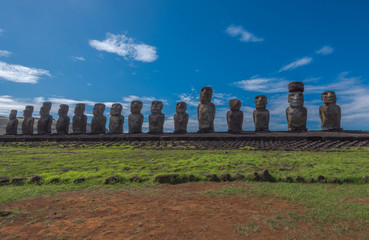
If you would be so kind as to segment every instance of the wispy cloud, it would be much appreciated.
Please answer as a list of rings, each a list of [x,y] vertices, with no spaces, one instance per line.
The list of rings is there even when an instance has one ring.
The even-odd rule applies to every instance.
[[[72,56],[72,58],[71,56],[72,60],[77,61],[85,61],[85,58],[83,57]]]
[[[0,35],[5,31],[2,29],[0,29]]]
[[[257,77],[253,77],[247,80],[243,80],[236,82],[232,84],[246,91],[258,92],[273,93],[283,92],[287,92],[288,88],[287,88],[289,81],[283,78],[267,78]]]
[[[158,57],[156,47],[141,43],[137,43],[131,38],[123,34],[115,34],[107,33],[106,39],[102,41],[94,40],[89,41],[90,46],[100,51],[105,51],[110,53],[114,53],[120,56],[122,56],[126,59],[132,59],[138,61],[147,62],[151,62],[156,61]]]
[[[291,70],[296,68],[302,66],[309,64],[312,62],[313,58],[311,57],[306,56],[288,64],[281,68],[279,71],[280,72]]]
[[[315,52],[318,54],[325,55],[331,54],[333,52],[333,48],[329,46],[323,46],[322,48]]]
[[[247,31],[241,26],[230,25],[226,30],[226,33],[233,37],[239,37],[239,40],[242,42],[259,42],[264,41],[264,39],[259,37],[257,37],[253,34]]]
[[[0,62],[0,78],[4,79],[5,80],[20,83],[27,83],[36,84],[42,76],[51,76],[50,72],[48,70],[33,68],[27,67],[20,65],[9,64],[4,62]]]
[[[0,50],[0,57],[8,57],[12,55],[12,52],[5,50]]]

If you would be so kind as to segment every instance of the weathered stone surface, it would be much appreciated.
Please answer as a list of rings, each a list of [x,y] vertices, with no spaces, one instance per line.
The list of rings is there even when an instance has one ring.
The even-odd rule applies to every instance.
[[[304,97],[302,92],[296,92],[298,91],[294,92],[290,92],[288,96],[288,101],[290,105],[291,106],[286,109],[286,114],[288,125],[288,130],[291,131],[307,131],[306,125],[307,119],[307,111],[305,107],[303,106],[304,102]]]
[[[285,176],[284,179],[284,181],[289,183],[293,182],[293,179],[291,177],[287,176]]]
[[[125,117],[121,115],[122,111],[123,108],[121,104],[117,103],[113,104],[110,110],[111,118],[110,116],[109,125],[109,133],[116,134],[123,133],[124,118]]]
[[[73,133],[86,133],[87,120],[87,116],[84,114],[85,108],[85,104],[79,103],[78,105],[77,103],[74,111],[75,115],[73,117]]]
[[[135,175],[129,178],[130,183],[131,182],[142,182],[142,179],[136,175]]]
[[[213,174],[209,174],[205,176],[209,181],[218,182],[220,182],[220,180],[217,175]]]
[[[267,101],[267,97],[264,95],[257,95],[254,99],[256,110],[254,110],[253,114],[253,118],[255,127],[255,131],[269,131],[269,126],[270,114],[268,110],[266,109]]]
[[[54,178],[50,180],[50,184],[51,183],[53,184],[60,183],[60,178]]]
[[[144,119],[144,117],[142,113],[141,115],[141,111],[143,104],[141,101],[132,101],[131,104],[131,113],[128,118],[129,129],[129,133],[142,133],[142,126]]]
[[[289,92],[304,92],[304,86],[303,82],[297,81],[289,83],[289,87],[288,85]]]
[[[350,178],[344,178],[342,181],[342,182],[347,183],[354,183],[354,180]]]
[[[32,135],[33,133],[34,117],[33,119],[32,115],[34,108],[33,106],[26,106],[25,110],[23,112],[24,120],[23,118],[22,127],[22,134],[27,135]]]
[[[165,119],[165,115],[161,112],[163,108],[163,103],[160,101],[153,101],[151,107],[151,113],[149,116],[149,133],[151,133],[158,134],[163,133],[163,128]]]
[[[117,183],[121,180],[119,178],[114,176],[111,176],[105,179],[105,184],[112,184]]]
[[[336,104],[337,98],[336,100],[336,95],[334,91],[326,91],[321,94],[321,100],[323,101],[323,105],[319,107],[319,114],[321,122],[321,127],[323,131],[332,131],[343,130],[340,128],[341,114],[341,108],[337,105]]]
[[[19,184],[24,183],[27,179],[27,177],[14,177],[11,182],[11,184]]]
[[[174,133],[183,134],[183,133],[187,133],[187,126],[189,118],[188,114],[186,112],[187,108],[187,104],[184,102],[178,102],[176,105],[176,113],[174,116]]]
[[[56,130],[58,134],[68,134],[70,122],[70,118],[68,116],[69,106],[65,104],[61,104],[59,109],[58,112],[59,117],[56,123]]]
[[[239,109],[241,109],[241,101],[238,99],[233,99],[229,101],[229,105],[230,111],[227,112],[227,116],[228,132],[234,133],[238,133],[242,131],[243,117],[243,112]]]
[[[341,181],[338,179],[339,178],[333,177],[331,181],[333,183],[339,183],[340,185]]]
[[[157,181],[159,183],[172,183],[170,184],[178,183],[179,179],[178,180],[179,175],[177,174],[168,174],[166,175],[160,175],[155,177],[155,181]]]
[[[313,177],[308,177],[307,181],[310,183],[314,183],[315,181]]]
[[[74,184],[75,182],[75,184],[84,182],[86,179],[83,177],[79,178],[78,178],[73,181]]]
[[[303,182],[306,180],[301,176],[296,176],[295,179],[296,182]]]
[[[253,172],[252,177],[252,179],[256,181],[260,181],[261,179],[261,178],[257,172]]]
[[[14,212],[10,211],[0,210],[0,217],[5,217],[10,215]]]
[[[93,109],[93,113],[94,117],[92,118],[91,125],[91,132],[95,134],[98,134],[105,133],[106,123],[107,120],[105,116],[103,115],[105,110],[105,105],[101,103],[96,103]]]
[[[17,110],[11,110],[11,112],[9,116],[9,121],[6,127],[6,134],[9,135],[16,135],[17,133],[18,121],[16,117],[17,113]]]
[[[214,132],[214,127],[215,111],[216,109],[214,103],[211,102],[212,95],[213,91],[211,87],[203,87],[201,90],[200,96],[200,100],[201,102],[198,106],[197,112],[198,116],[199,129],[198,133],[209,133]]]
[[[229,174],[222,174],[220,177],[221,181],[232,181],[231,175]]]
[[[51,126],[53,122],[53,118],[50,114],[51,106],[52,106],[51,102],[44,102],[40,109],[40,119],[38,120],[37,127],[38,134],[42,135],[47,134],[51,134]]]
[[[244,180],[245,178],[245,176],[243,174],[237,173],[234,175],[234,179],[237,180]]]
[[[261,178],[263,181],[267,181],[269,182],[273,181],[273,177],[272,177],[267,169],[264,169],[261,174]]]
[[[9,178],[5,177],[0,177],[0,185],[4,185],[9,183],[10,182]]]
[[[321,182],[326,183],[327,181],[327,180],[324,176],[320,175],[317,177],[318,182]]]
[[[42,179],[42,177],[37,175],[33,176],[30,178],[30,183],[36,183],[41,181]]]

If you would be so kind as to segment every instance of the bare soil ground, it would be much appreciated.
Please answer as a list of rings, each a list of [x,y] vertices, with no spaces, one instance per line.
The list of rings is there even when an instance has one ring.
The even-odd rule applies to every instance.
[[[246,194],[213,194],[219,192],[224,187],[241,187],[240,183],[189,183],[178,185],[161,185],[131,189],[109,190],[89,190],[52,195],[0,205],[0,210],[16,210],[17,213],[4,217],[0,217],[0,239],[145,239],[351,239],[345,235],[334,236],[330,234],[329,229],[322,225],[319,229],[310,222],[301,218],[306,215],[304,207],[276,198],[251,196]],[[291,211],[295,217],[291,218]]]

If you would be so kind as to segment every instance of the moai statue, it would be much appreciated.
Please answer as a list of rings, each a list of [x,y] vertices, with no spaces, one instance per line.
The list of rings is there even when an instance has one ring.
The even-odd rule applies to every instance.
[[[165,115],[161,112],[163,108],[163,103],[160,101],[152,101],[151,109],[151,113],[149,116],[149,133],[163,133],[163,128],[165,117]]]
[[[238,99],[233,99],[229,101],[229,105],[230,111],[227,112],[227,116],[228,132],[233,133],[239,133],[242,131],[243,117],[243,112],[239,109],[241,109],[241,101]]]
[[[56,126],[56,130],[58,134],[68,134],[70,122],[70,118],[68,116],[69,106],[65,104],[61,104],[59,109],[58,112],[59,118],[57,121]]]
[[[112,105],[110,112],[111,115],[109,123],[109,133],[117,134],[119,133],[123,133],[124,116],[121,115],[122,111],[123,108],[121,104],[117,103],[116,103]]]
[[[140,101],[132,101],[131,104],[131,113],[128,118],[129,129],[129,133],[142,133],[142,126],[144,119],[144,117],[142,113],[141,115],[141,110],[143,106],[143,103]]]
[[[74,112],[75,114],[73,118],[73,133],[86,133],[87,117],[84,113],[85,109],[85,104],[76,104],[76,106]]]
[[[16,117],[17,113],[17,110],[11,110],[11,112],[9,116],[9,121],[6,127],[6,135],[16,135],[17,133],[18,121]]]
[[[338,131],[343,129],[340,126],[341,115],[341,111],[340,106],[336,105],[336,95],[334,91],[326,91],[321,94],[321,100],[323,101],[323,105],[319,107],[319,114],[321,121],[321,127],[323,131]]]
[[[24,120],[23,118],[22,127],[22,134],[27,135],[32,135],[33,133],[34,118],[32,116],[34,109],[34,107],[32,106],[26,106],[25,110],[23,112]]]
[[[53,122],[53,117],[49,114],[51,109],[51,102],[44,102],[40,109],[40,118],[38,121],[37,128],[38,134],[42,135],[47,134],[51,134],[51,126]]]
[[[176,113],[174,116],[174,133],[180,134],[187,133],[187,126],[189,118],[188,114],[186,113],[187,105],[185,102],[178,102],[176,105]]]
[[[289,85],[289,90],[288,101],[290,105],[291,106],[286,109],[286,114],[288,125],[288,131],[307,131],[306,125],[307,119],[307,111],[305,107],[303,106],[304,102],[304,98],[303,94],[304,88],[304,84],[301,82],[291,82]]]
[[[105,105],[101,103],[96,103],[93,109],[93,115],[94,115],[91,122],[91,133],[98,134],[105,133],[105,129],[107,118],[103,115],[105,110]]]
[[[212,94],[213,92],[211,87],[203,87],[201,90],[200,96],[200,100],[201,102],[198,106],[197,112],[198,116],[199,128],[199,133],[209,133],[214,132],[214,125],[215,111],[215,107],[214,103],[211,102]]]
[[[255,126],[255,131],[269,131],[269,124],[270,116],[269,112],[266,108],[267,102],[267,97],[264,95],[257,95],[254,100],[255,105],[256,109],[253,113],[253,118]]]

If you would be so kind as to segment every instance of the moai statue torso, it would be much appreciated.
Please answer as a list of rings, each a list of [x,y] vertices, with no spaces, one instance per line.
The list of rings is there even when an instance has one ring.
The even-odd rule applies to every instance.
[[[34,108],[33,106],[26,106],[26,107],[23,113],[24,118],[22,124],[22,134],[27,135],[32,135],[33,133],[34,117],[33,119],[32,115]]]
[[[51,134],[51,126],[53,122],[53,117],[49,114],[51,109],[51,102],[44,102],[40,109],[40,118],[38,121],[37,128],[38,134],[42,135],[45,134]]]
[[[176,105],[176,113],[174,116],[174,133],[187,133],[187,126],[189,118],[188,114],[186,113],[187,105],[185,102],[178,102]]]
[[[211,87],[203,87],[201,90],[200,97],[200,101],[202,102],[198,105],[197,114],[198,112],[199,133],[205,133],[214,132],[215,107],[215,106],[211,101],[212,96],[212,92],[213,92]]]
[[[73,133],[86,133],[87,117],[84,113],[85,109],[85,104],[76,104],[76,106],[74,112],[75,114],[73,118]]]
[[[105,128],[107,119],[106,118],[103,114],[105,110],[105,105],[100,103],[96,103],[93,109],[93,115],[94,115],[91,122],[91,133],[97,134],[100,133],[105,133]]]
[[[237,99],[233,99],[229,101],[229,105],[230,111],[227,112],[227,116],[228,132],[234,133],[238,133],[242,131],[243,117],[243,112],[240,110],[241,106],[241,101]]]
[[[163,127],[165,119],[165,115],[161,112],[163,107],[163,103],[160,101],[153,101],[151,107],[151,113],[149,116],[149,133],[163,133]]]
[[[339,106],[337,105],[336,104],[336,95],[334,91],[326,91],[321,94],[321,100],[323,101],[323,105],[319,107],[319,114],[321,121],[321,127],[323,131],[326,130],[326,131],[333,130],[342,130],[340,127],[341,114],[341,110]]]
[[[16,117],[17,113],[17,110],[11,110],[11,112],[9,116],[9,121],[6,127],[6,134],[9,135],[16,135],[17,133],[18,121]]]
[[[255,131],[269,131],[269,124],[270,116],[269,112],[266,108],[267,102],[267,97],[264,95],[257,95],[254,100],[255,105],[256,109],[253,113],[253,117],[255,126]]]
[[[142,126],[144,119],[144,117],[142,113],[141,115],[141,110],[143,106],[143,103],[140,101],[132,101],[131,104],[131,113],[128,118],[129,129],[129,133],[142,133]]]
[[[109,133],[115,133],[113,134],[123,133],[123,131],[124,117],[121,115],[122,111],[122,105],[118,103],[116,103],[112,105],[110,112],[111,116],[109,122]]]
[[[286,109],[286,114],[288,125],[288,131],[307,131],[306,125],[307,121],[307,111],[305,107],[303,106],[304,102],[304,95],[303,97],[304,86],[302,82],[293,82],[289,84],[289,90],[288,101],[290,105],[291,106]]]
[[[70,122],[70,118],[68,116],[69,106],[65,104],[61,104],[59,109],[58,112],[59,117],[56,124],[56,130],[58,134],[68,134]]]

